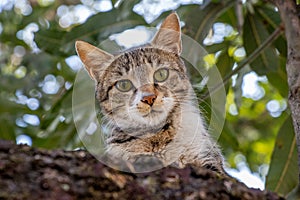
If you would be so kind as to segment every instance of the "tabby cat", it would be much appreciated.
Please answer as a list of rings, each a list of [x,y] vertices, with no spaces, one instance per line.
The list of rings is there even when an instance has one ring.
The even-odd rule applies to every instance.
[[[156,159],[164,166],[172,164],[182,168],[188,164],[197,168],[206,167],[225,175],[223,167],[223,158],[218,147],[208,134],[201,116],[196,97],[186,72],[186,67],[180,56],[182,47],[181,42],[181,33],[179,19],[176,13],[172,13],[164,21],[154,37],[151,43],[141,46],[113,55],[82,41],[76,41],[76,50],[87,71],[96,84],[96,97],[99,103],[106,122],[106,130],[108,128],[106,153],[111,157],[125,160],[134,164],[138,159],[145,158],[143,162],[150,158]],[[141,167],[146,167],[144,162]]]

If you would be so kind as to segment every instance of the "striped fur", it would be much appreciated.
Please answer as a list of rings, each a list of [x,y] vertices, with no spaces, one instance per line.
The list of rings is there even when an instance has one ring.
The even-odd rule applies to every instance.
[[[141,157],[148,156],[155,158],[161,162],[163,166],[174,164],[180,167],[190,164],[199,167],[207,167],[224,174],[223,165],[223,158],[217,145],[210,137],[206,129],[199,110],[197,100],[187,75],[184,63],[180,57],[181,47],[179,19],[174,12],[165,21],[151,43],[146,45],[131,49],[116,55],[112,55],[88,44],[80,41],[76,43],[77,52],[90,75],[96,82],[96,97],[100,104],[104,118],[103,126],[106,134],[107,154],[117,159],[121,158],[133,163]],[[133,86],[129,91],[123,92],[116,87],[119,80],[129,80]],[[165,69],[169,72],[167,79],[161,82],[154,79],[154,74],[161,69]],[[150,95],[154,97],[151,105],[146,101],[142,101]],[[164,28],[168,29],[165,35]]]

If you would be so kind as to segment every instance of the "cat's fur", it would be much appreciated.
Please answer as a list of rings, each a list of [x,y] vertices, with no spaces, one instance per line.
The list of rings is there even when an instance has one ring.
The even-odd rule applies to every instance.
[[[100,104],[108,128],[107,151],[109,155],[120,157],[126,160],[133,161],[142,156],[152,156],[158,159],[165,166],[173,163],[180,167],[190,164],[197,167],[207,167],[224,174],[223,165],[223,158],[217,145],[210,137],[204,125],[195,95],[187,75],[184,63],[180,57],[181,49],[181,35],[179,21],[177,14],[173,13],[166,18],[150,44],[134,48],[116,55],[112,55],[89,44],[82,41],[76,41],[76,49],[79,56],[90,76],[96,83],[96,97]],[[122,92],[117,88],[120,80],[131,80],[132,86],[129,91]],[[159,69],[166,69],[169,73],[167,79],[161,82],[154,80],[154,72],[167,73]],[[159,77],[165,74],[155,74]]]

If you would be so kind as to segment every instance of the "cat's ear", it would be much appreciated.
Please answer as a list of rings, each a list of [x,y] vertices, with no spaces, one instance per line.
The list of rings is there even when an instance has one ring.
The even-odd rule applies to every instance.
[[[83,63],[91,78],[96,81],[98,80],[101,73],[113,60],[114,56],[90,44],[86,42],[80,41],[76,41],[75,45],[77,54]]]
[[[179,55],[180,54],[182,49],[181,38],[181,32],[180,23],[178,15],[174,12],[169,15],[164,21],[155,36],[151,43],[153,46],[164,49],[170,51]]]

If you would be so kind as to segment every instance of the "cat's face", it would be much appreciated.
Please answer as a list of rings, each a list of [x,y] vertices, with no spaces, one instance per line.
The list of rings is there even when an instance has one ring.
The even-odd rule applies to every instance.
[[[76,42],[76,49],[89,74],[97,83],[96,91],[99,102],[105,116],[112,123],[123,131],[131,133],[155,132],[155,129],[159,128],[166,123],[173,110],[181,103],[186,101],[189,98],[190,86],[185,70],[184,64],[180,58],[181,48],[181,36],[178,16],[174,13],[166,18],[161,27],[150,44],[140,47],[134,49],[114,56],[87,43],[80,41]]]
[[[187,96],[189,83],[185,71],[185,67],[179,56],[153,47],[142,47],[122,54],[117,57],[100,77],[97,89],[97,96],[104,113],[112,120],[123,130],[132,132],[132,129],[141,129],[149,131],[149,129],[155,129],[166,123],[168,117],[179,103],[184,101]]]

